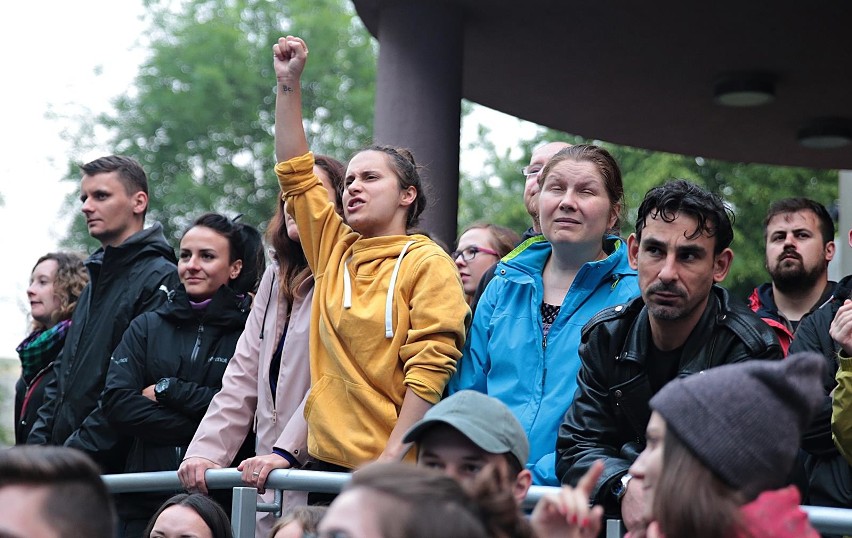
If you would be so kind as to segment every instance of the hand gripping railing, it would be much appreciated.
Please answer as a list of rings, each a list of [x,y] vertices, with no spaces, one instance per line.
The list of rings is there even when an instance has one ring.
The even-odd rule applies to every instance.
[[[224,489],[233,488],[233,503],[231,509],[231,522],[235,538],[251,538],[255,536],[256,512],[273,512],[280,515],[282,508],[281,490],[337,493],[350,478],[351,474],[314,471],[288,470],[275,470],[269,474],[266,484],[267,489],[276,490],[274,502],[270,503],[257,503],[257,489],[243,486],[240,472],[235,469],[209,469],[205,475],[208,489]],[[182,486],[175,471],[104,475],[103,480],[112,493],[144,492],[181,490]],[[835,534],[852,534],[852,509],[846,509],[811,506],[802,506],[814,527],[820,532]],[[531,486],[524,503],[524,508],[530,510],[543,495],[558,492],[556,487]],[[606,525],[606,538],[621,538],[623,531],[619,520],[607,520]]]

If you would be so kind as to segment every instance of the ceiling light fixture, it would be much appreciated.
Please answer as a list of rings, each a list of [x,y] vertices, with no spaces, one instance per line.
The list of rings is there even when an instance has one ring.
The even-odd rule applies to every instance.
[[[797,136],[799,142],[802,146],[813,149],[833,149],[842,147],[852,143],[852,121],[844,118],[818,118],[809,122],[799,129]]]
[[[717,79],[714,86],[714,101],[720,105],[734,107],[752,107],[761,106],[772,102],[775,98],[775,81],[773,76],[764,73],[748,72],[726,73]]]

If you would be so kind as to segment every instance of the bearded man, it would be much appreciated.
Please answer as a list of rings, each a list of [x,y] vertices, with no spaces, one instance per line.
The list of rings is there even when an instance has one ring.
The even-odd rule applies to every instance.
[[[828,280],[828,265],[835,253],[834,234],[834,223],[826,208],[818,202],[806,198],[796,197],[779,200],[771,204],[764,222],[765,254],[765,266],[772,280],[755,288],[749,299],[751,309],[774,329],[786,355],[796,329],[801,321],[827,301],[833,294],[836,283]]]

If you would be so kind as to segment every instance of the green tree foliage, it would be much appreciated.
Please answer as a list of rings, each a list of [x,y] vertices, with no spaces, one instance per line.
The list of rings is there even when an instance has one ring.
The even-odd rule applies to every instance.
[[[150,57],[142,67],[132,90],[115,101],[115,113],[95,118],[93,125],[82,124],[76,143],[81,148],[99,127],[109,130],[111,151],[136,157],[149,173],[150,191],[149,219],[161,222],[175,245],[185,225],[204,211],[214,210],[230,214],[243,213],[245,221],[263,228],[273,212],[279,188],[272,170],[274,163],[273,136],[275,85],[271,49],[279,36],[290,33],[305,38],[312,55],[304,78],[305,122],[314,151],[346,159],[352,150],[371,141],[377,45],[354,14],[350,3],[344,0],[289,0],[283,3],[264,0],[187,0],[175,6],[167,1],[149,0],[146,4],[150,26]],[[77,218],[65,245],[94,247],[81,219]],[[72,165],[67,178],[79,182],[79,171]],[[68,202],[76,210],[80,204]]]
[[[271,169],[274,163],[273,140],[274,76],[271,65],[271,46],[279,36],[291,33],[305,37],[312,55],[304,78],[305,122],[313,150],[343,159],[371,140],[377,47],[346,0],[186,0],[175,4],[162,0],[147,0],[150,52],[131,90],[115,99],[115,113],[82,121],[72,139],[78,149],[91,147],[97,133],[107,131],[112,152],[132,155],[142,162],[149,174],[151,187],[150,219],[161,222],[175,245],[182,229],[194,217],[207,210],[246,214],[244,220],[263,228],[273,211],[278,188]],[[722,195],[736,212],[735,263],[725,284],[740,296],[766,277],[763,267],[762,219],[770,200],[804,194],[829,206],[837,199],[837,172],[724,162],[605,144],[613,153],[623,169],[627,203],[625,235],[631,232],[636,209],[649,188],[675,176],[691,179]],[[534,137],[518,141],[516,151],[499,150],[487,128],[480,127],[479,140],[461,151],[480,151],[487,155],[477,173],[461,175],[459,228],[479,219],[499,223],[521,232],[530,225],[522,201],[524,179],[520,173],[535,146],[546,139],[582,143],[583,138],[541,128]],[[82,219],[76,217],[65,247],[93,249],[96,245],[89,237]],[[79,169],[70,162],[67,176],[70,181],[79,182]],[[78,210],[77,194],[70,195],[68,211]]]
[[[640,149],[597,141],[542,128],[532,138],[519,141],[520,155],[514,159],[509,151],[500,152],[491,139],[487,129],[481,128],[478,141],[471,145],[487,152],[486,164],[481,174],[462,176],[459,222],[460,229],[477,220],[485,220],[508,226],[520,232],[529,226],[530,220],[521,203],[524,181],[519,169],[528,163],[533,149],[543,142],[561,140],[571,143],[595,143],[606,147],[613,155],[622,169],[627,209],[622,233],[625,237],[634,230],[636,212],[647,190],[672,178],[683,178],[693,181],[718,194],[730,205],[735,215],[734,263],[729,275],[723,284],[737,296],[745,298],[754,286],[768,279],[764,266],[763,220],[769,205],[774,200],[795,196],[807,196],[831,208],[836,204],[838,193],[838,173],[834,170],[818,170],[757,164],[735,163]]]

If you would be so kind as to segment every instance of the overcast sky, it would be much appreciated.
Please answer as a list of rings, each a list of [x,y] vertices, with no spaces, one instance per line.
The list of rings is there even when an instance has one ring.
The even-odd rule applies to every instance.
[[[0,191],[6,203],[0,209],[0,227],[5,260],[0,269],[0,357],[16,358],[15,348],[28,332],[26,289],[33,264],[42,255],[57,248],[58,242],[67,232],[68,220],[60,215],[60,206],[66,194],[77,187],[73,183],[61,181],[71,151],[59,134],[73,125],[66,118],[88,113],[96,115],[110,110],[110,102],[131,84],[147,52],[136,41],[143,28],[141,0],[79,0],[71,1],[49,0],[45,2],[14,2],[5,7],[0,22],[0,46],[4,62],[4,86],[0,109],[5,126],[0,132]],[[495,133],[532,134],[534,125],[480,107],[473,122],[466,122],[464,139],[475,137],[477,122],[489,124]],[[73,157],[75,161],[84,162],[112,152],[110,147],[101,147]],[[463,166],[467,169],[475,166],[476,153],[465,152]],[[70,218],[81,218],[76,212]]]
[[[5,260],[0,269],[0,357],[16,357],[15,348],[26,334],[28,327],[26,293],[30,271],[38,257],[57,247],[58,240],[66,233],[68,223],[60,218],[59,207],[65,195],[74,185],[61,182],[70,151],[59,135],[69,122],[47,119],[48,115],[75,116],[90,110],[94,115],[108,110],[110,98],[121,93],[132,80],[144,55],[144,50],[131,50],[143,24],[137,19],[141,11],[141,1],[77,0],[72,2],[49,0],[45,2],[13,2],[4,7],[0,23],[0,47],[3,59],[4,80],[0,111],[5,126],[0,132],[0,191],[5,203],[0,209],[0,227]],[[108,148],[97,148],[92,153],[106,152]]]

